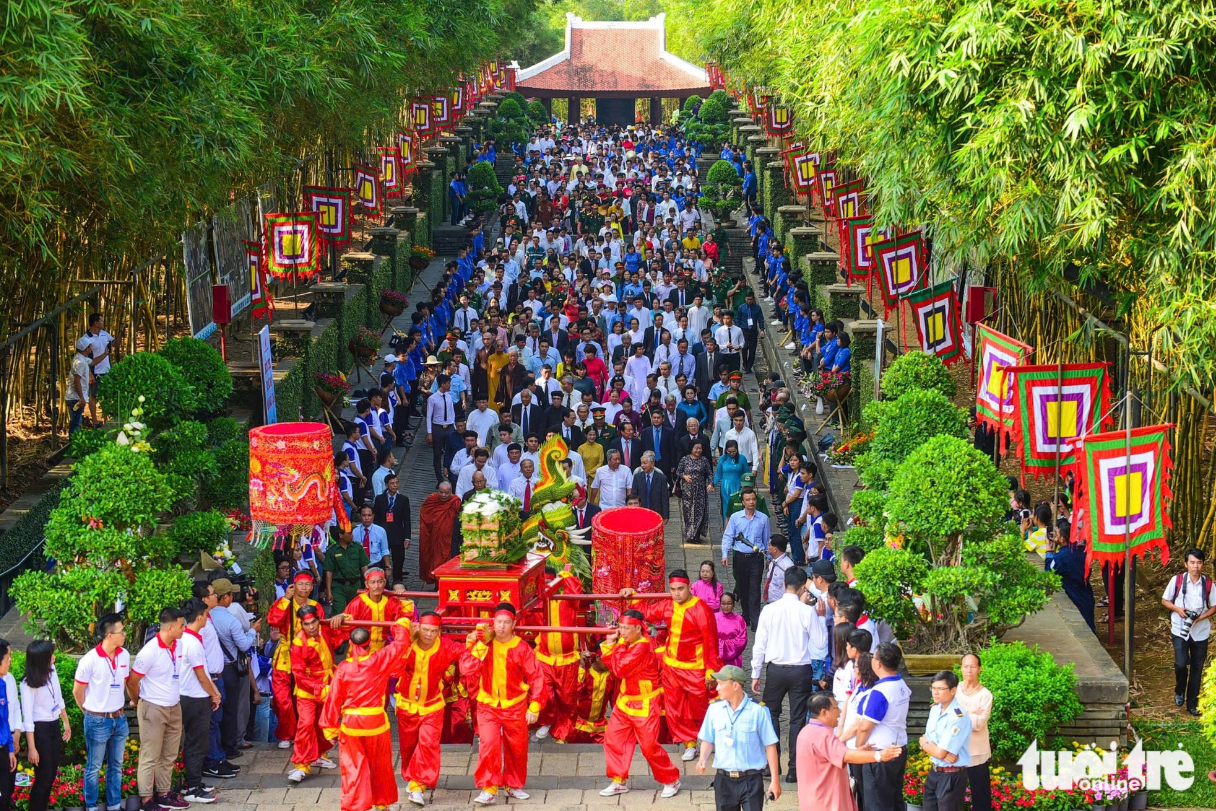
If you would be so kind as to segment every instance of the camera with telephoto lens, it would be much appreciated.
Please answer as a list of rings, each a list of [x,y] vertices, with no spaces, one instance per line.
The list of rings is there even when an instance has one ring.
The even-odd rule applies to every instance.
[[[1192,626],[1196,620],[1200,615],[1201,612],[1193,610],[1185,610],[1186,617],[1183,621],[1181,637],[1184,639],[1189,639]]]

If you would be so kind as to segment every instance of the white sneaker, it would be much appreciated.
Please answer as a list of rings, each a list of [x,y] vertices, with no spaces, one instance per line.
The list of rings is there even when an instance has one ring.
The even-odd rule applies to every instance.
[[[521,788],[507,788],[506,791],[507,796],[513,798],[513,799],[524,800],[530,799],[530,795],[526,791]]]
[[[626,783],[618,782],[614,781],[601,791],[600,790],[599,795],[605,797],[610,797],[615,796],[629,792],[630,789]]]
[[[291,770],[287,775],[287,779],[290,783],[297,784],[301,783],[307,775],[301,770],[297,768]]]
[[[550,725],[543,725],[536,730],[535,734],[536,740],[543,740],[549,737]]]
[[[325,757],[319,757],[313,764],[313,765],[323,769],[333,769],[337,768],[337,764],[331,760]]]
[[[284,750],[292,748],[293,744],[291,740],[278,741],[277,748],[281,750]]]
[[[410,802],[420,806],[425,806],[426,803],[424,795],[422,791],[411,791],[408,798]]]
[[[661,798],[671,798],[678,794],[682,785],[679,780],[678,780],[671,784],[663,786],[663,789],[661,793]]]
[[[793,350],[797,347],[796,346],[794,342],[790,342],[786,344],[785,343],[784,348],[787,350]]]
[[[697,757],[697,747],[693,746],[694,747],[685,747],[681,755],[681,760],[685,762],[694,761]]]
[[[496,803],[497,796],[495,793],[491,793],[483,790],[473,801],[475,804],[482,805],[488,805]]]
[[[769,322],[771,326],[782,326],[783,322],[779,320],[773,320]]]

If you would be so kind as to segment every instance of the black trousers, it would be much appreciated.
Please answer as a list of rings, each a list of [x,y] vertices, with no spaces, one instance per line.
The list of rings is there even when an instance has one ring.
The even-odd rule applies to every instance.
[[[444,482],[443,471],[443,460],[447,437],[452,429],[452,425],[432,425],[432,443],[433,465],[437,484]]]
[[[971,801],[973,811],[991,811],[991,786],[989,768],[989,761],[982,764],[971,766],[967,768],[968,783],[971,790]]]
[[[360,469],[366,478],[366,485],[360,490],[356,483],[354,500],[355,504],[355,518],[358,519],[358,509],[366,502],[370,503],[373,491],[372,486],[372,475],[376,469],[375,456],[360,443],[357,449]]]
[[[758,553],[743,553],[736,551],[734,555],[733,564],[735,568],[735,581],[740,603],[740,612],[750,628],[754,631],[757,625],[761,607],[761,582],[764,566],[764,557]]]
[[[40,757],[39,763],[34,770],[34,782],[29,795],[29,811],[47,811],[54,780],[60,764],[62,749],[62,733],[60,719],[47,722],[35,722],[34,727],[34,741]]]
[[[763,773],[759,771],[733,778],[725,771],[717,771],[713,781],[716,811],[762,811],[765,797]]]
[[[866,808],[864,801],[864,782],[861,764],[847,764],[847,768],[852,779],[853,783],[853,793],[857,808],[863,810]]]
[[[957,811],[962,806],[968,782],[966,769],[948,772],[943,772],[934,767],[925,780],[922,808],[926,811]]]
[[[1171,635],[1174,649],[1175,695],[1185,695],[1186,707],[1190,710],[1196,709],[1202,680],[1202,673],[1210,640],[1206,639],[1202,641],[1185,640],[1178,636]]]
[[[221,746],[227,759],[232,759],[238,756],[238,742],[239,738],[238,721],[238,707],[242,689],[247,689],[248,677],[238,675],[236,665],[230,663],[225,665],[221,675],[224,685],[223,713],[220,725]]]
[[[744,347],[742,351],[742,366],[744,370],[749,370],[753,369],[756,356],[759,337],[759,329],[743,329],[744,341]]]
[[[812,693],[813,665],[782,665],[769,663],[767,668],[762,700],[770,714],[774,729],[778,737],[778,752],[780,752],[780,721],[784,699],[788,695],[790,700],[789,747],[787,775],[796,775],[796,740],[806,721],[808,701]]]
[[[735,352],[731,353],[721,352],[720,356],[722,364],[726,365],[730,371],[739,371],[741,368],[741,352]]]
[[[6,746],[0,746],[0,811],[10,811],[15,784],[15,771],[10,771],[8,767],[9,763],[8,758],[11,749]],[[22,734],[19,730],[15,734]]]
[[[862,783],[866,807],[860,811],[906,811],[906,803],[904,799],[904,776],[907,758],[906,746],[900,756],[891,761],[880,763],[868,763],[862,765]]]
[[[388,543],[391,555],[392,563],[392,568],[390,584],[403,580],[403,569],[405,557],[404,539],[395,540],[390,538]]]
[[[211,699],[207,697],[197,697],[181,696],[182,728],[182,744],[185,788],[194,788],[202,785],[203,769],[209,746],[211,707]]]

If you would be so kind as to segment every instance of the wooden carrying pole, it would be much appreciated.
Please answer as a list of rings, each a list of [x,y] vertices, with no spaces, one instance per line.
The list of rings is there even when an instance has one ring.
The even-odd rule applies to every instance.
[[[617,628],[564,626],[527,626],[517,625],[514,630],[524,632],[545,632],[605,635],[617,632]],[[343,621],[343,626],[371,628],[373,627],[390,628],[398,623],[389,621],[353,620],[347,620]],[[464,632],[475,630],[476,626],[469,624],[451,624],[445,621],[442,629],[447,630]],[[460,619],[475,619],[476,624],[490,626],[488,618],[481,619],[471,618]]]

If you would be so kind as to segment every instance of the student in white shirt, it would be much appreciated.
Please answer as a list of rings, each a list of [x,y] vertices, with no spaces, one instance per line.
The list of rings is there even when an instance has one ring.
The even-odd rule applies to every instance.
[[[209,746],[211,713],[220,707],[221,697],[219,690],[209,676],[205,646],[201,633],[208,623],[209,606],[195,597],[186,603],[185,610],[186,627],[178,645],[178,657],[180,664],[180,685],[184,774],[184,799],[188,802],[208,803],[214,800],[214,794],[202,785],[203,769]]]
[[[131,702],[136,705],[140,734],[140,746],[137,770],[137,784],[143,811],[156,811],[156,798],[163,794],[167,801],[181,801],[171,793],[173,765],[180,748],[182,725],[180,698],[180,667],[178,642],[185,632],[184,611],[170,606],[160,611],[158,632],[139,652],[133,664],[127,686]]]
[[[47,640],[36,640],[29,645],[26,656],[25,676],[20,684],[20,693],[27,747],[27,758],[34,767],[34,784],[30,790],[29,805],[30,809],[47,809],[54,779],[59,769],[63,743],[70,740],[72,732],[57,673],[54,666],[54,644]]]
[[[86,766],[83,783],[83,797],[86,810],[98,807],[98,780],[103,763],[106,768],[106,806],[116,809],[121,802],[121,772],[126,742],[129,730],[124,710],[126,703],[125,685],[130,671],[130,653],[121,646],[125,639],[125,630],[122,618],[119,614],[108,614],[99,619],[96,626],[100,637],[100,644],[86,653],[77,664],[72,692],[75,700],[82,710],[86,752]]]

